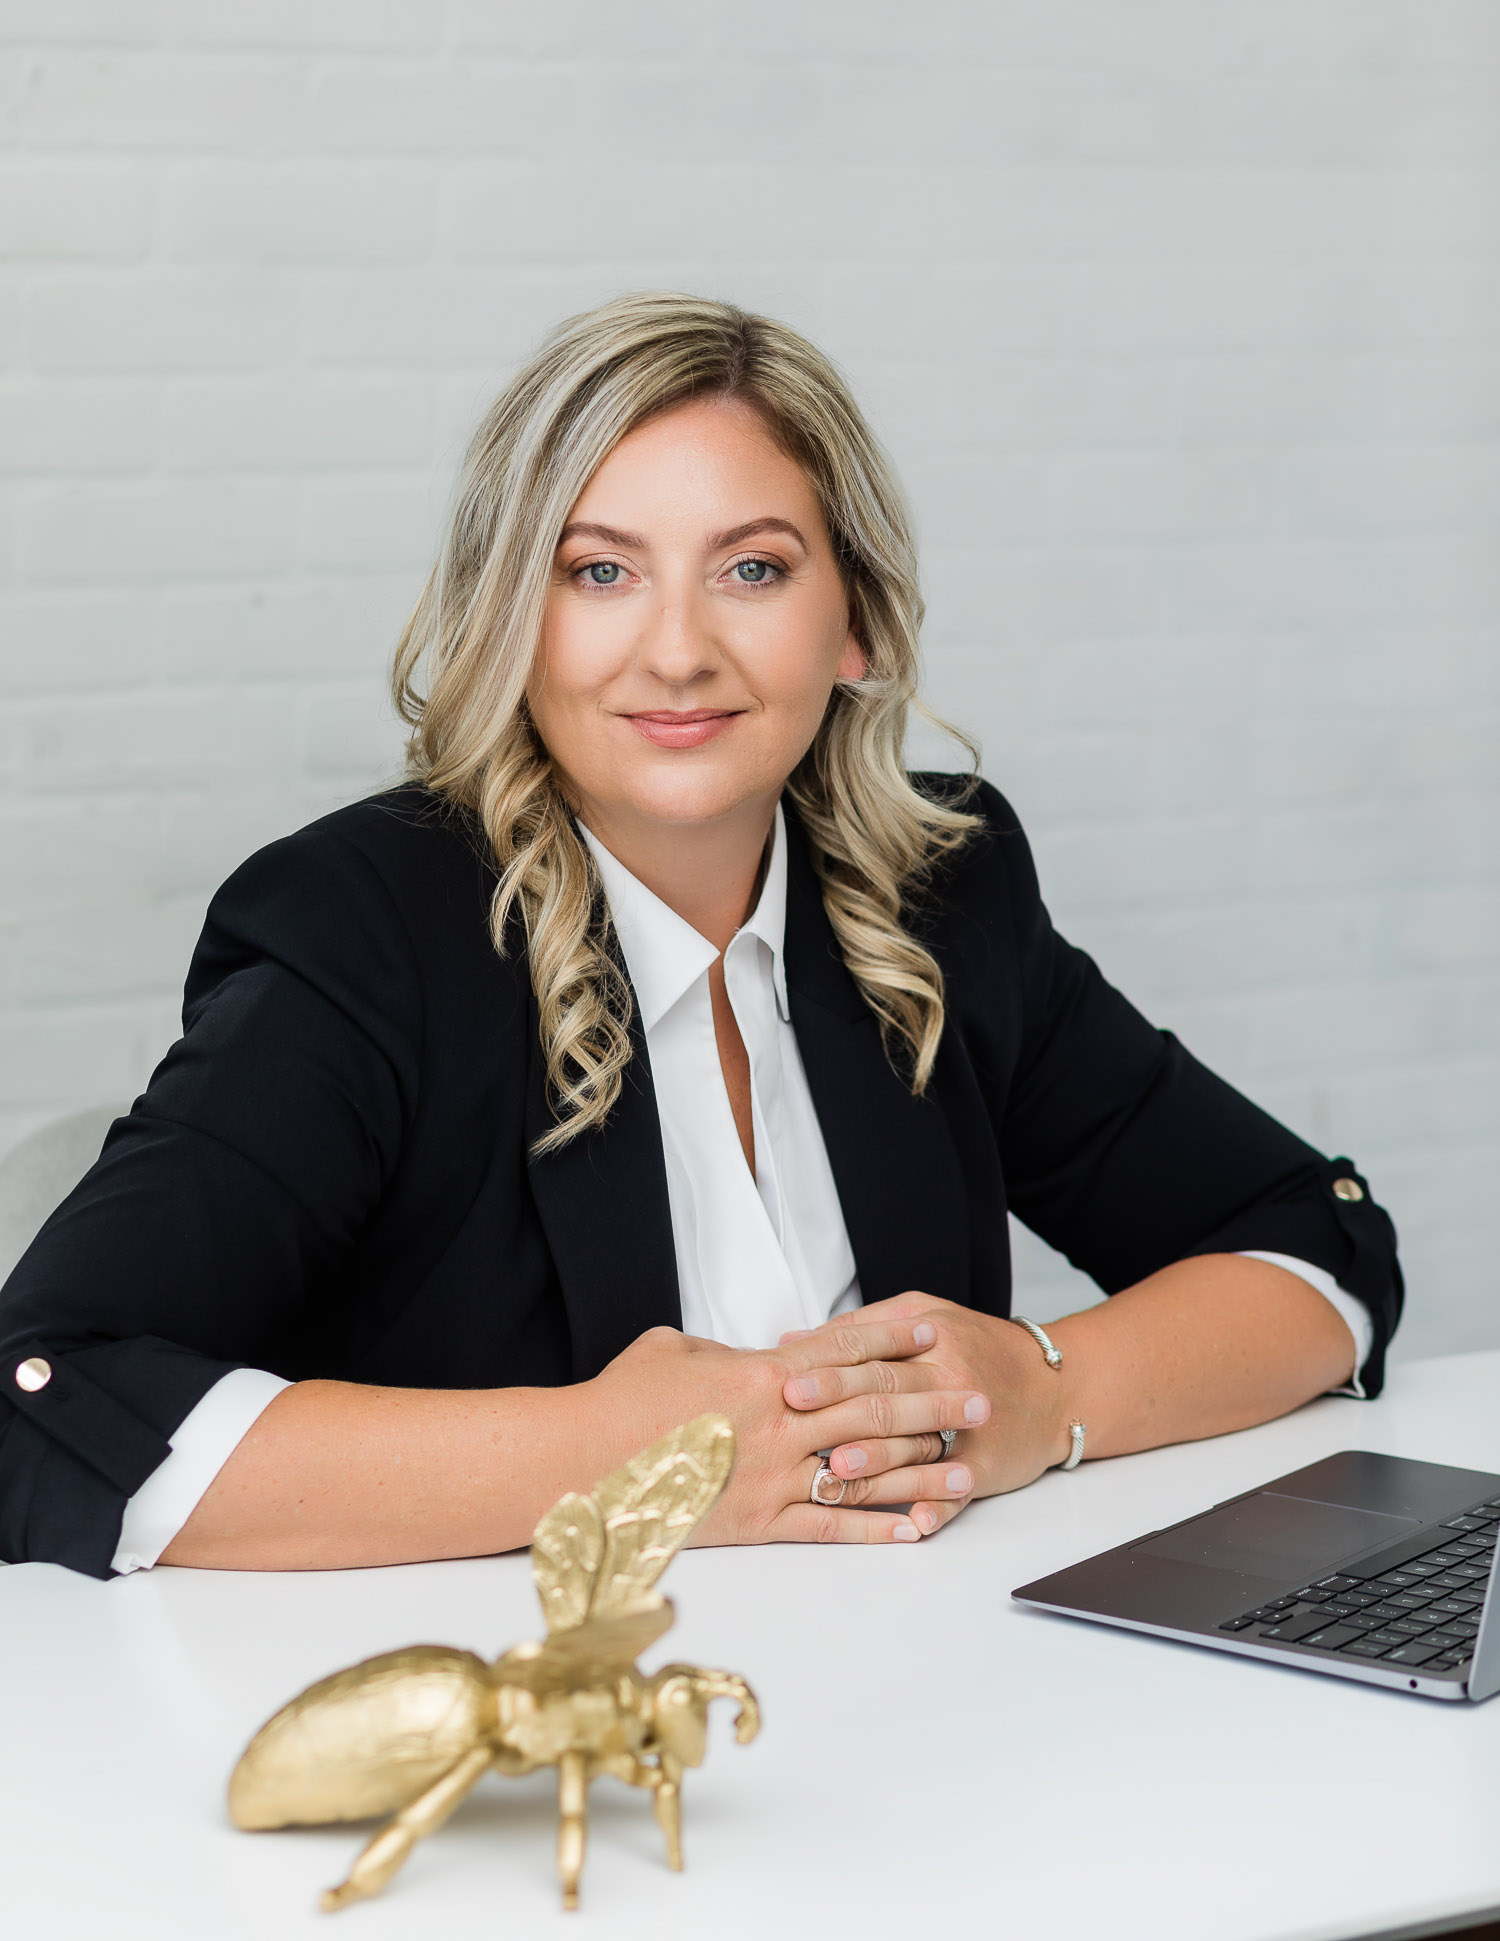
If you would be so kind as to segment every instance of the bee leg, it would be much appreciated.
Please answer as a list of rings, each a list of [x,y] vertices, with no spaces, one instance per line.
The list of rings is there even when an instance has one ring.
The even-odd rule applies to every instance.
[[[584,1858],[586,1834],[588,1768],[586,1755],[568,1750],[558,1760],[559,1814],[557,1865],[563,1892],[564,1910],[576,1910],[579,1904],[579,1884]]]
[[[437,1830],[467,1795],[490,1764],[492,1755],[489,1745],[479,1745],[469,1751],[435,1783],[404,1808],[372,1837],[353,1865],[345,1882],[321,1896],[322,1911],[332,1912],[381,1891],[407,1859],[418,1840]]]
[[[656,1823],[666,1835],[668,1846],[668,1864],[674,1874],[683,1872],[683,1762],[662,1752],[662,1774],[656,1783],[656,1799],[652,1799],[652,1813],[656,1813]]]

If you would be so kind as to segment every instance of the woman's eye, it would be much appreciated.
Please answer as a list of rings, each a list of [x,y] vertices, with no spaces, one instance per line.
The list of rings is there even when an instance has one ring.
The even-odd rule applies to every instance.
[[[606,586],[616,584],[621,577],[622,569],[617,562],[594,562],[583,569],[591,585]]]
[[[774,577],[779,570],[771,562],[757,559],[747,559],[736,563],[732,570],[742,583],[757,585],[766,583]]]

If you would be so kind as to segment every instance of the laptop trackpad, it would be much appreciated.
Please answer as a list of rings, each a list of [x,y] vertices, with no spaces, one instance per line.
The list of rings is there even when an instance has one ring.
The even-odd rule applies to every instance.
[[[1420,1519],[1319,1502],[1265,1491],[1172,1528],[1133,1547],[1139,1553],[1275,1579],[1304,1578],[1401,1537],[1420,1526]]]

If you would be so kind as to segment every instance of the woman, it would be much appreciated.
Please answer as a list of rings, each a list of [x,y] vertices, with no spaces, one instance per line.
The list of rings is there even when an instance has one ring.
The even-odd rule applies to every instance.
[[[901,497],[841,378],[810,345],[779,324],[686,296],[635,296],[565,323],[499,398],[475,435],[447,541],[397,653],[396,694],[411,728],[409,784],[329,817],[251,858],[216,895],[187,979],[183,1037],[14,1273],[0,1301],[0,1556],[53,1559],[99,1576],[156,1562],[240,1568],[332,1567],[486,1553],[524,1544],[540,1511],[669,1427],[710,1408],[734,1419],[740,1458],[707,1540],[906,1541],[1074,1456],[1104,1456],[1259,1423],[1356,1377],[1374,1393],[1401,1299],[1391,1226],[1347,1161],[1326,1161],[1152,1029],[1049,924],[1015,818],[990,787],[902,769],[922,603]],[[1116,1296],[1036,1337],[1009,1315],[1008,1206]]]

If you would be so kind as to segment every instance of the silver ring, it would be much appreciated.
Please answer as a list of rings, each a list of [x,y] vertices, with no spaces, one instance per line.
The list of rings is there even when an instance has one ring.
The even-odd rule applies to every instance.
[[[826,1507],[835,1506],[841,1502],[847,1486],[847,1479],[838,1477],[825,1462],[819,1468],[813,1480],[810,1493],[810,1499],[813,1503]],[[838,1483],[838,1494],[831,1498],[827,1497],[820,1493],[826,1478]]]
[[[942,1446],[940,1461],[946,1461],[951,1455],[953,1446],[956,1440],[958,1431],[950,1429],[940,1429],[938,1432],[941,1438]]]

